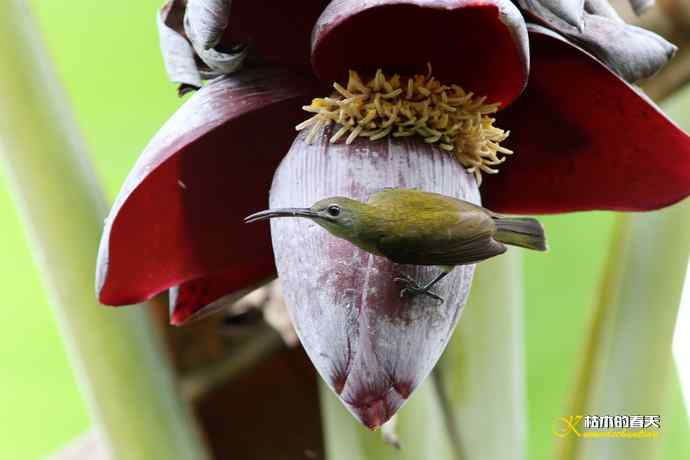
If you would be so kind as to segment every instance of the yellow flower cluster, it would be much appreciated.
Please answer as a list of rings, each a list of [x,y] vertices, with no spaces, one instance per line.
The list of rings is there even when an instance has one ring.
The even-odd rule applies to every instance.
[[[346,143],[350,144],[358,137],[366,137],[373,141],[391,135],[395,137],[420,136],[424,142],[438,144],[439,148],[452,153],[468,172],[475,175],[477,182],[481,186],[482,172],[494,174],[499,171],[493,167],[504,162],[506,158],[512,151],[499,145],[510,133],[492,125],[495,120],[489,116],[497,111],[499,104],[485,104],[485,97],[475,97],[473,93],[467,93],[458,85],[443,85],[433,77],[429,65],[429,73],[404,79],[397,74],[388,79],[379,68],[372,80],[365,83],[355,71],[350,71],[347,87],[334,82],[335,93],[330,97],[314,99],[310,105],[302,108],[315,115],[296,126],[297,131],[311,127],[307,140],[309,144],[324,127],[334,123],[340,126],[330,139],[333,144],[346,135]]]

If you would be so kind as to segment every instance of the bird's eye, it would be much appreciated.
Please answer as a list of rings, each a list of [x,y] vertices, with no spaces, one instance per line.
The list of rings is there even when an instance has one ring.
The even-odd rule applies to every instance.
[[[341,208],[339,206],[335,205],[331,205],[327,208],[327,212],[330,216],[335,217],[339,216],[341,212]]]

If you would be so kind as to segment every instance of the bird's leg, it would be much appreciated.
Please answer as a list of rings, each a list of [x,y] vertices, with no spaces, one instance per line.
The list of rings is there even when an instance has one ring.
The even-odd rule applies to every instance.
[[[400,294],[402,298],[407,295],[414,296],[423,294],[440,301],[443,303],[444,299],[430,291],[431,287],[445,277],[450,272],[444,270],[431,281],[424,286],[419,286],[416,281],[413,280],[405,274],[401,274],[400,277],[393,279],[395,281],[405,285]]]

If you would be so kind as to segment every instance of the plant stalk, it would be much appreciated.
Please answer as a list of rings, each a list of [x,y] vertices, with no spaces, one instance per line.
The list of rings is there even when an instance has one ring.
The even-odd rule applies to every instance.
[[[447,424],[458,453],[456,457],[465,460],[500,460],[508,458],[518,460],[526,458],[526,394],[524,353],[522,259],[519,249],[511,248],[507,254],[488,260],[477,265],[471,293],[457,329],[437,367],[438,386],[441,390],[447,416],[451,421]]]
[[[567,415],[660,415],[663,429],[667,395],[672,375],[671,343],[687,266],[690,244],[690,201],[685,202],[663,210],[639,215],[620,215],[612,243],[611,253],[598,298],[594,305],[580,367]],[[662,444],[659,439],[590,439],[573,435],[559,439],[557,459],[574,460],[597,458],[636,460],[650,460],[659,457]]]
[[[0,155],[36,261],[47,289],[92,419],[113,459],[204,459],[206,454],[186,405],[179,397],[174,377],[157,334],[145,308],[110,309],[97,304],[93,283],[97,249],[106,209],[106,204],[64,96],[60,89],[27,6],[23,0],[1,0],[3,15],[0,19]]]

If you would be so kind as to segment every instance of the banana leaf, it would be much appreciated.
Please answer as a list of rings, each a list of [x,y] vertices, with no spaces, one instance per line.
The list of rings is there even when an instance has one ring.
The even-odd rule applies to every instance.
[[[526,454],[526,402],[523,321],[522,257],[519,249],[510,249],[507,254],[481,263],[477,267],[469,300],[454,336],[438,366],[437,377],[440,381],[449,420],[448,428],[451,432],[461,459],[467,460],[524,459]]]

